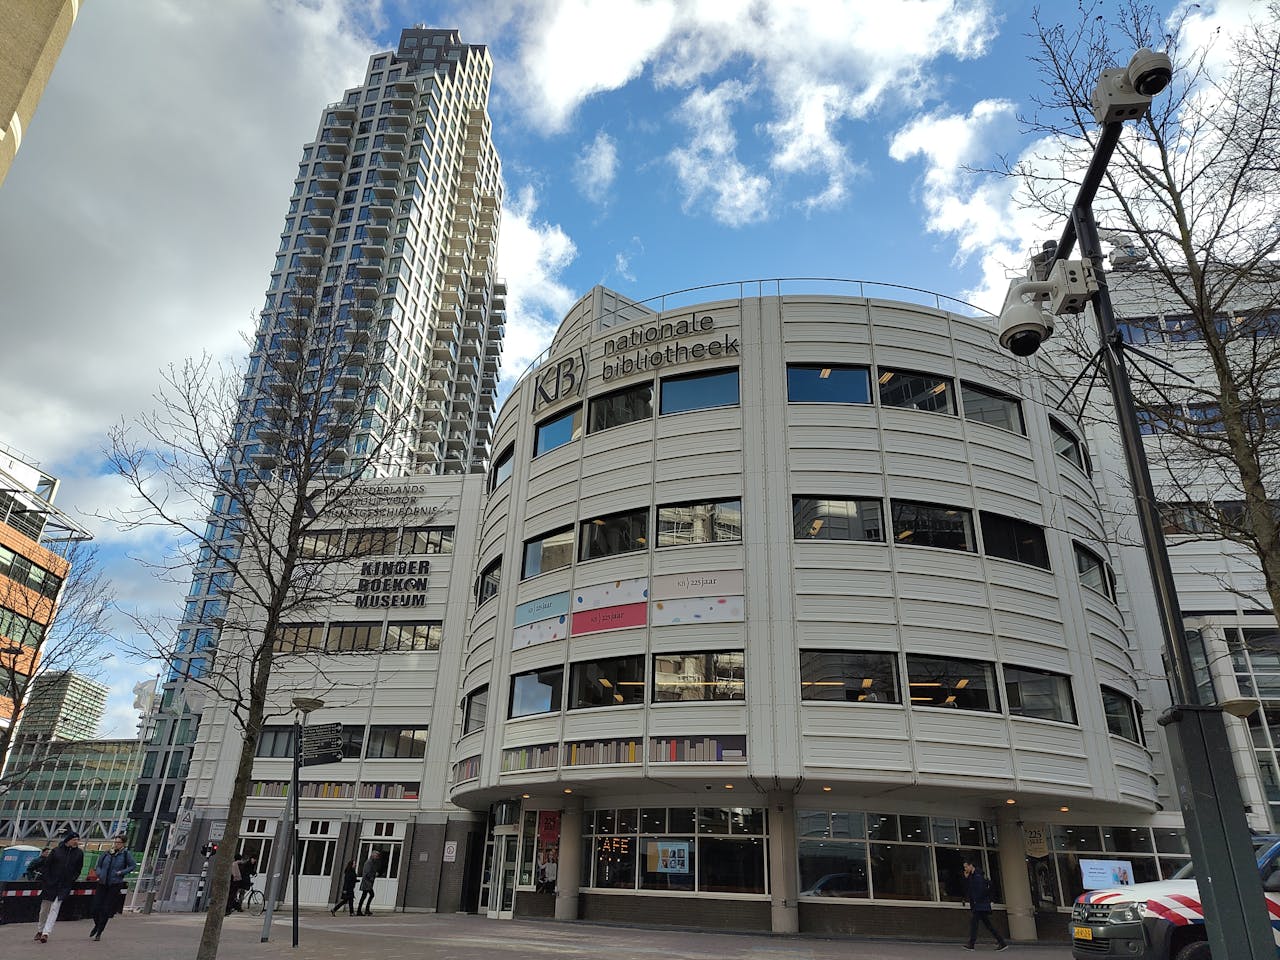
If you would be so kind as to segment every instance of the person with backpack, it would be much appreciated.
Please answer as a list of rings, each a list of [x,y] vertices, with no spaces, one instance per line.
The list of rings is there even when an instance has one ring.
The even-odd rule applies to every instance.
[[[964,860],[963,865],[963,882],[965,895],[970,911],[970,924],[968,941],[963,948],[972,951],[976,949],[975,945],[978,933],[979,923],[983,924],[997,941],[996,951],[1005,951],[1010,945],[997,930],[991,920],[992,908],[991,887],[989,882],[977,865],[972,860]]]
[[[99,942],[109,920],[115,912],[116,901],[124,887],[126,876],[136,868],[136,863],[126,844],[126,837],[118,834],[113,840],[112,849],[100,855],[94,868],[96,879],[92,909],[94,924],[89,937]]]

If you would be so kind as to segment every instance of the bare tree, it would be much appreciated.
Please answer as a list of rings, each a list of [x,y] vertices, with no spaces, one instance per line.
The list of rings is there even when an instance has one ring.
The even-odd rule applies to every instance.
[[[304,269],[290,290],[291,309],[278,316],[264,315],[251,342],[247,377],[206,357],[168,368],[155,411],[112,430],[108,457],[133,494],[134,506],[114,518],[126,529],[159,528],[175,536],[176,554],[155,568],[161,576],[207,576],[221,608],[213,621],[223,640],[200,652],[201,639],[151,628],[152,656],[200,664],[186,680],[207,690],[231,715],[242,734],[225,832],[213,864],[209,910],[197,956],[203,960],[216,955],[233,858],[251,781],[256,745],[266,718],[289,707],[289,682],[313,696],[324,683],[320,654],[308,625],[326,605],[348,591],[352,559],[383,551],[375,541],[340,533],[358,507],[361,477],[374,471],[392,434],[413,428],[388,403],[379,348],[371,347],[373,292],[340,311],[317,292],[318,277]],[[309,659],[317,671],[277,671],[282,665]]]
[[[1140,0],[1127,0],[1116,9],[1093,0],[1079,3],[1065,26],[1038,9],[1033,16],[1036,62],[1042,83],[1032,113],[1019,119],[1039,144],[1031,154],[997,171],[1016,180],[1020,198],[1034,210],[1064,219],[1099,132],[1089,98],[1101,70],[1123,65],[1139,47],[1164,48],[1174,61],[1174,82],[1139,123],[1127,124],[1096,204],[1102,235],[1116,246],[1110,282],[1126,338],[1138,345],[1157,341],[1170,368],[1137,359],[1133,369],[1141,416],[1158,438],[1151,446],[1160,498],[1171,502],[1170,530],[1223,538],[1239,544],[1255,556],[1272,611],[1280,607],[1280,274],[1280,2],[1259,3],[1242,31],[1192,44],[1189,37],[1196,5],[1184,5],[1172,20]],[[1091,328],[1080,327],[1061,339],[1084,345],[1081,360],[1098,347]]]
[[[43,762],[31,759],[33,755],[9,756],[16,737],[21,737],[20,721],[36,679],[65,670],[91,677],[99,673],[105,645],[110,638],[108,622],[114,599],[112,587],[102,572],[96,547],[84,540],[68,541],[60,556],[70,564],[60,590],[52,597],[47,589],[40,592],[9,577],[0,578],[0,606],[21,615],[36,614],[39,607],[53,608],[54,619],[46,630],[30,624],[11,631],[7,639],[0,639],[0,689],[9,691],[0,698],[0,761],[9,758],[0,777],[0,794],[13,787],[36,771]],[[59,752],[56,742],[44,746],[39,757],[52,758]]]

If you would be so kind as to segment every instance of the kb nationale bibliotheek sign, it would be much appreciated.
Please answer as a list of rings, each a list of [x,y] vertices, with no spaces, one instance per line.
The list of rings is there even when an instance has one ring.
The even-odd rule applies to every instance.
[[[628,332],[602,339],[603,351],[600,356],[602,380],[609,381],[634,374],[716,357],[736,357],[740,355],[740,340],[728,333],[708,340],[704,338],[715,331],[715,318],[709,315],[691,316],[633,328]],[[558,401],[583,394],[589,373],[587,349],[580,348],[548,363],[536,374],[533,385],[533,412]]]

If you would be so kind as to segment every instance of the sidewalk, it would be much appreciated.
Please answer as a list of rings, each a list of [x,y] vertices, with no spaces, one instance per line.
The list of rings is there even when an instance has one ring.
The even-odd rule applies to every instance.
[[[301,917],[299,949],[291,949],[290,913],[276,914],[270,943],[260,943],[262,918],[234,915],[224,924],[220,955],[227,960],[501,960],[600,960],[721,960],[732,956],[757,960],[932,960],[994,953],[991,941],[980,942],[977,953],[969,954],[958,945],[879,940],[831,940],[751,934],[709,933],[543,921],[494,921],[466,915],[397,914],[332,918],[324,913],[306,912]],[[127,914],[113,918],[100,943],[88,940],[90,921],[59,923],[46,946],[32,943],[33,923],[0,925],[0,957],[79,957],[100,960],[193,960],[205,917],[194,914]],[[1066,944],[1015,946],[1001,957],[1025,956],[1038,960],[1070,960],[1070,948]]]

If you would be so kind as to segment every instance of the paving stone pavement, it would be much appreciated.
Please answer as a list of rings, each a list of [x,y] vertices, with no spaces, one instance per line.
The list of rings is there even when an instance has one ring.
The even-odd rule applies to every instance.
[[[398,914],[331,918],[326,913],[306,912],[301,917],[299,949],[292,949],[288,912],[275,918],[270,943],[260,943],[262,919],[234,915],[224,924],[220,956],[226,960],[491,960],[721,960],[936,960],[994,954],[994,944],[980,942],[977,954],[963,951],[958,944],[919,943],[897,940],[863,940],[697,932],[549,921],[494,921],[467,915]],[[46,945],[32,943],[33,923],[0,924],[0,959],[39,957],[53,959],[75,957],[79,960],[194,960],[204,918],[194,914],[127,914],[113,918],[100,943],[88,940],[90,921],[59,922]],[[1001,957],[1027,957],[1033,960],[1070,960],[1070,948],[1065,944],[1028,944],[1015,946]]]

